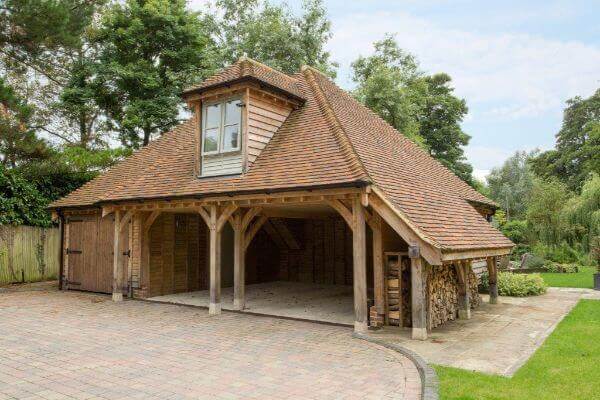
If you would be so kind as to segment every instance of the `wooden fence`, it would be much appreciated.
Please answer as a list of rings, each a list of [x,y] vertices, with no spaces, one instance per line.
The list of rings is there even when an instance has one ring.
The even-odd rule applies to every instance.
[[[0,226],[0,284],[19,282],[29,282],[55,279],[59,276],[60,252],[60,230],[56,228],[46,228],[26,226]]]

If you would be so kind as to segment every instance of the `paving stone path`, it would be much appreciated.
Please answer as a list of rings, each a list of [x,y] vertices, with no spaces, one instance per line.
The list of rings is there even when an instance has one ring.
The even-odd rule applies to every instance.
[[[393,351],[351,337],[351,330],[341,327],[231,313],[209,318],[206,310],[172,305],[132,301],[115,304],[106,296],[50,290],[0,292],[0,399],[299,399],[420,399],[421,383],[417,369],[407,358]]]

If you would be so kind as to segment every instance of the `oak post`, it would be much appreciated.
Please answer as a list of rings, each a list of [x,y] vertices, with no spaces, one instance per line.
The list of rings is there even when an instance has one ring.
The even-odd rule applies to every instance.
[[[375,212],[373,212],[373,220],[371,225],[372,231],[373,266],[374,280],[374,291],[375,309],[379,317],[383,318],[385,312],[385,290],[383,252],[383,246],[381,222],[381,217]]]
[[[456,265],[458,276],[459,274],[459,300],[458,319],[470,319],[471,317],[470,297],[469,284],[469,277],[470,265],[468,261],[459,261]]]
[[[123,266],[120,262],[120,256],[119,258],[120,249],[120,245],[119,241],[120,235],[120,211],[116,210],[114,214],[114,227],[113,250],[113,274],[112,297],[112,301],[118,302],[123,300],[122,285],[123,272],[122,270]]]
[[[232,217],[232,227],[234,231],[234,300],[233,298],[234,309],[239,310],[243,310],[245,306],[245,264],[244,235],[244,231],[242,225],[242,215],[239,211]]]
[[[409,255],[411,262],[411,300],[412,322],[412,338],[418,340],[427,340],[426,312],[425,275],[424,268],[418,246],[410,246]]]
[[[498,298],[497,272],[496,261],[496,257],[489,257],[486,259],[488,272],[489,290],[489,304],[497,304]]]
[[[219,315],[221,312],[221,262],[220,258],[221,254],[221,234],[217,227],[217,205],[210,205],[210,222],[209,226],[210,236],[209,255],[210,265],[209,269],[210,275],[210,288],[209,315]]]
[[[359,197],[357,197],[352,201],[353,223],[353,273],[354,303],[355,317],[354,330],[357,332],[367,332],[367,300],[366,267],[366,223],[364,210]]]

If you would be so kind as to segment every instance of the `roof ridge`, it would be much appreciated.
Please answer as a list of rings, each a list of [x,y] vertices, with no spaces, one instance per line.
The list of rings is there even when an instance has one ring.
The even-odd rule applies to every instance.
[[[249,57],[245,54],[239,58],[237,62],[249,62],[250,64],[259,65],[257,66],[263,67],[277,74],[282,75],[297,82],[297,79],[292,76],[274,68],[266,64]]]
[[[313,74],[316,69],[307,66],[303,66],[302,70],[309,86],[314,90],[315,98],[321,109],[328,123],[332,128],[336,140],[340,146],[345,157],[359,174],[361,178],[366,178],[370,181],[373,181],[369,175],[359,156],[338,119],[323,91]],[[318,74],[323,74],[319,70]]]

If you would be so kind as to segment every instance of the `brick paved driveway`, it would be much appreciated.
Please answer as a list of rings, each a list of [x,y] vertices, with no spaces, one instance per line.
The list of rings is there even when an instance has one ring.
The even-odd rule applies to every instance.
[[[132,301],[116,304],[109,301],[108,297],[74,292],[63,293],[55,291],[29,291],[23,292],[0,293],[0,399],[250,399],[357,399],[420,398],[420,380],[417,370],[409,360],[397,353],[351,337],[350,329],[309,323],[229,313],[209,318],[205,310],[179,306]]]

